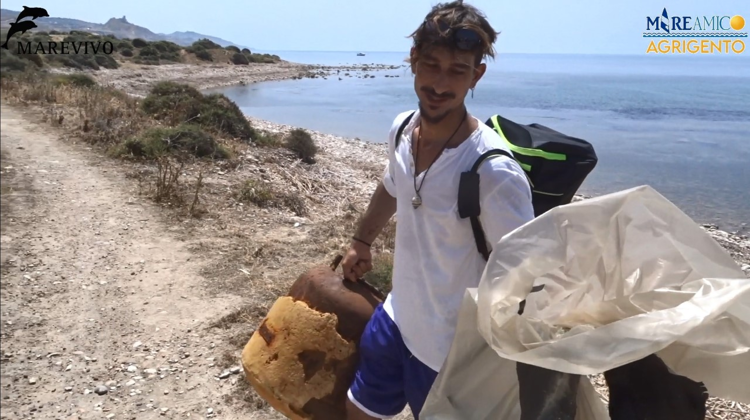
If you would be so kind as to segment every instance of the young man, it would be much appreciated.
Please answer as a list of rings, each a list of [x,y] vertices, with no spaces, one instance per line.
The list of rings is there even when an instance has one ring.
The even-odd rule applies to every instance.
[[[345,278],[354,281],[372,268],[370,245],[393,215],[397,217],[396,242],[391,292],[383,305],[378,307],[361,339],[359,368],[349,391],[348,419],[388,418],[401,412],[408,403],[416,417],[450,349],[460,305],[466,288],[477,287],[486,262],[477,249],[469,219],[460,219],[457,208],[458,186],[461,172],[468,170],[482,153],[491,149],[507,149],[500,136],[467,111],[464,100],[469,91],[474,89],[486,71],[482,58],[494,57],[494,44],[497,34],[482,13],[472,6],[458,2],[436,5],[414,33],[410,61],[419,108],[404,129],[397,149],[395,145],[396,130],[411,112],[401,113],[393,122],[389,138],[389,158],[382,181],[377,188],[343,262]],[[523,170],[514,160],[500,156],[485,161],[480,168],[480,220],[490,247],[503,236],[534,217],[530,188]]]

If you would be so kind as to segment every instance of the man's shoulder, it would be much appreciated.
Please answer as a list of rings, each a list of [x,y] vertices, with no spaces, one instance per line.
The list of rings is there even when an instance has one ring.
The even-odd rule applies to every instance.
[[[509,178],[513,178],[524,182],[528,182],[525,172],[517,161],[510,157],[498,154],[489,157],[479,166],[478,171],[481,179],[491,179],[490,183],[500,182]],[[485,152],[496,149],[502,150],[512,156],[512,152],[509,146],[501,136],[490,127],[481,122],[479,130],[477,145],[476,149],[472,152],[472,157],[475,161],[481,157]]]
[[[393,119],[390,131],[392,136],[394,135],[400,126],[404,123],[406,119],[411,117],[410,121],[413,120],[413,114],[416,114],[416,110],[409,110],[398,113],[394,119]]]
[[[391,126],[389,130],[388,139],[388,144],[392,147],[396,144],[395,138],[400,127],[405,122],[407,118],[410,118],[410,123],[413,123],[413,114],[417,114],[415,110],[409,110],[398,113],[393,120]]]

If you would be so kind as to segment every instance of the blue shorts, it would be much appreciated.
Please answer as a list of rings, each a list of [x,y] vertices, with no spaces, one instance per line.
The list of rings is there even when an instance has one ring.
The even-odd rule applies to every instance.
[[[416,419],[438,373],[428,367],[411,354],[405,345],[397,326],[380,304],[375,310],[365,329],[360,341],[359,350],[360,359],[353,383],[348,391],[348,395],[353,404],[372,417],[387,418],[397,415],[409,405]]]

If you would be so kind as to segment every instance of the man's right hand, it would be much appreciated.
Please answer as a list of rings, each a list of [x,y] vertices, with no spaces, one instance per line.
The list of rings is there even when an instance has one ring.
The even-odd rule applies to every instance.
[[[342,261],[342,268],[345,279],[350,281],[355,282],[360,278],[364,276],[364,274],[372,269],[372,256],[370,247],[358,241],[353,241]]]

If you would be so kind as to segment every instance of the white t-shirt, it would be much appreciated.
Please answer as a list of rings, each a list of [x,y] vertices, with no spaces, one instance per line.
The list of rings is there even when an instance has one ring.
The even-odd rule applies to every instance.
[[[400,114],[394,121],[389,134],[389,158],[384,173],[383,182],[387,191],[397,199],[395,247],[392,290],[384,303],[384,309],[398,326],[405,344],[412,354],[435,371],[439,371],[449,351],[453,339],[458,312],[465,290],[478,285],[486,263],[476,246],[469,218],[461,219],[458,213],[458,187],[461,172],[469,170],[484,151],[497,148],[508,150],[507,146],[498,134],[480,120],[478,129],[456,148],[445,149],[429,170],[420,190],[422,205],[414,210],[411,201],[415,194],[413,179],[412,132],[419,122],[418,110],[403,131],[398,150],[394,150],[394,138],[398,127],[411,111]],[[516,161],[504,156],[495,156],[484,161],[479,169],[480,185],[480,220],[490,249],[501,237],[534,218],[530,187],[523,171]],[[424,171],[416,178],[418,189],[424,175]]]

